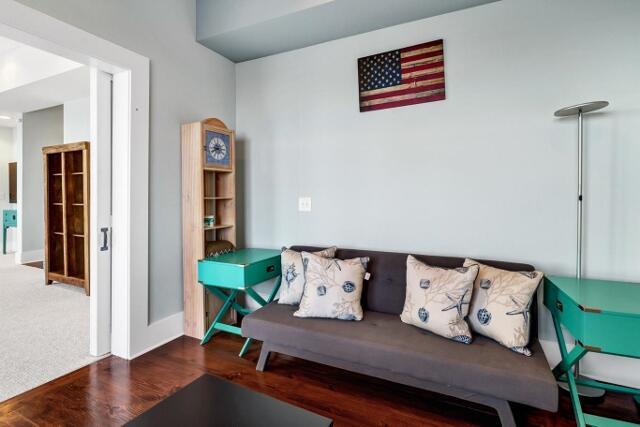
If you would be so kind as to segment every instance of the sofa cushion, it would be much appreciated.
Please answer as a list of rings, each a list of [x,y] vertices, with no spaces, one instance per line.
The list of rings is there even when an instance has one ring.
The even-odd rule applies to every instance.
[[[299,308],[293,315],[297,317],[303,317],[330,318],[344,320],[361,320],[363,315],[360,299],[362,293],[364,276],[366,272],[366,258],[356,258],[348,260],[341,260],[334,258],[325,258],[306,252],[302,252],[306,283]]]
[[[305,278],[304,267],[301,253],[287,248],[283,248],[281,255],[282,284],[280,290],[278,301],[281,304],[298,305],[302,297],[305,284]],[[337,247],[333,246],[313,253],[316,255],[326,258],[333,258],[335,254]]]
[[[530,332],[530,308],[534,302],[535,293],[543,277],[543,273],[537,271],[529,272],[514,272],[488,266],[477,262],[471,259],[467,259],[464,265],[469,267],[474,266],[479,267],[479,272],[474,284],[473,297],[469,314],[469,321],[474,331],[493,339],[516,352],[529,356],[531,351],[527,348]]]
[[[557,386],[538,341],[531,343],[532,357],[525,358],[484,337],[477,337],[471,345],[465,346],[401,322],[397,315],[366,311],[362,321],[347,323],[332,319],[304,319],[293,317],[295,307],[271,303],[244,318],[242,325],[242,335],[264,341],[300,349],[367,366],[390,371],[503,399],[553,411],[557,410]]]
[[[429,266],[419,261],[410,254],[407,258],[406,289],[406,298],[404,308],[400,318],[404,322],[453,340],[467,344],[472,342],[471,332],[465,319],[469,310],[474,281],[478,272],[478,266],[467,267],[460,267],[453,269]]]

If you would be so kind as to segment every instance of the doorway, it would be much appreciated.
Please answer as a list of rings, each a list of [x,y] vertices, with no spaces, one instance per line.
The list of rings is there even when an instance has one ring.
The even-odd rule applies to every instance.
[[[0,110],[3,110],[0,136],[8,135],[10,148],[8,170],[14,172],[16,184],[0,180],[0,197],[6,186],[10,195],[9,204],[3,211],[3,231],[9,235],[0,260],[0,274],[3,347],[0,353],[3,368],[0,400],[47,382],[109,354],[111,345],[111,250],[111,171],[112,75],[93,65],[84,65],[13,39],[0,36]],[[57,238],[59,252],[72,257],[64,260],[52,260],[46,247],[52,245],[50,237]],[[69,279],[44,276],[43,271],[68,272]],[[50,160],[43,156],[45,146],[60,147]],[[73,287],[85,272],[90,286]],[[85,152],[61,151],[83,144],[88,147]],[[76,220],[87,216],[88,227],[77,226]],[[60,220],[49,230],[46,224],[56,218]],[[66,193],[68,200],[56,199]],[[6,223],[4,216],[13,220]]]

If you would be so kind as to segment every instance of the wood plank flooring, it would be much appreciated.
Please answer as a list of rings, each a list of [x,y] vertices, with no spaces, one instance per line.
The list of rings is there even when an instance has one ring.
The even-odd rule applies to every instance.
[[[263,374],[254,370],[261,344],[254,343],[245,358],[236,357],[243,341],[238,337],[220,333],[207,346],[200,346],[197,340],[185,337],[179,338],[132,361],[109,357],[0,404],[0,426],[65,425],[121,425],[207,372],[334,419],[335,426],[487,426],[499,425],[497,417],[491,410],[462,401],[282,355],[272,356],[268,369]],[[568,396],[562,392],[559,413],[555,414],[517,405],[513,408],[519,425],[528,426],[575,426]],[[620,394],[609,393],[602,403],[585,403],[588,411],[595,414],[613,416],[638,423],[640,418],[631,398]]]

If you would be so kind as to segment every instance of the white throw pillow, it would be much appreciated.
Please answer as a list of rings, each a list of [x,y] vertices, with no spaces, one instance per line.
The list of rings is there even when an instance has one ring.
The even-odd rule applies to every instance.
[[[363,288],[363,282],[368,258],[357,258],[346,260],[325,258],[306,252],[301,252],[305,269],[306,282],[299,308],[293,315],[297,317],[308,317],[331,318],[345,320],[360,320],[364,317],[360,301]]]
[[[430,266],[421,262],[409,254],[407,258],[406,291],[406,297],[403,311],[400,317],[402,321],[450,339],[467,344],[471,343],[472,338],[469,327],[465,320],[469,310],[469,304],[472,298],[473,284],[478,272],[478,266],[462,267],[452,269]]]
[[[471,259],[466,259],[464,265],[469,266],[475,265],[479,266],[479,272],[474,285],[474,289],[469,318],[471,326],[474,331],[491,338],[515,352],[530,356],[531,352],[528,348],[530,329],[530,309],[537,288],[543,277],[543,273],[538,271],[528,272],[514,272],[488,266],[477,262]]]
[[[292,305],[298,305],[302,297],[305,281],[304,268],[301,253],[284,247],[281,256],[281,269],[282,279],[278,303]],[[325,258],[334,258],[337,247],[333,246],[320,251],[314,252],[314,254]]]

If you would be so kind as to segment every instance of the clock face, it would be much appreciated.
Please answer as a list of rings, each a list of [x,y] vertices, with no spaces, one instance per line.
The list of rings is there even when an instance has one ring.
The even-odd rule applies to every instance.
[[[212,138],[208,145],[209,154],[210,154],[212,158],[219,161],[225,158],[227,154],[227,148],[223,140],[217,136]]]
[[[205,137],[204,149],[205,155],[205,165],[206,165],[231,169],[231,158],[230,135],[210,130],[205,130]]]

